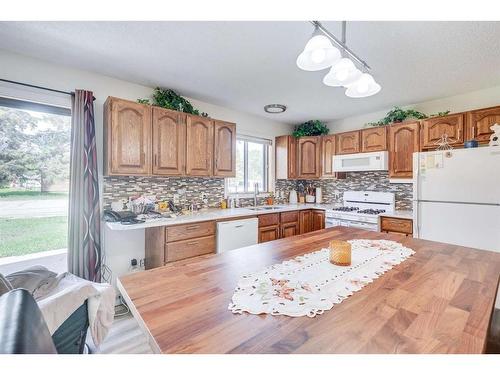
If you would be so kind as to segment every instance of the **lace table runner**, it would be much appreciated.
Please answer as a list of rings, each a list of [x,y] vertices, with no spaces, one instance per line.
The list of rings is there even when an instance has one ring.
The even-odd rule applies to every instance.
[[[330,309],[384,273],[414,254],[413,250],[405,247],[398,242],[386,240],[350,240],[352,247],[352,262],[350,267],[336,266],[329,262],[329,249],[323,249],[270,266],[260,271],[245,275],[240,278],[228,309],[235,313],[247,312],[253,314],[267,313],[274,315],[285,315],[294,317],[303,316],[313,317]]]

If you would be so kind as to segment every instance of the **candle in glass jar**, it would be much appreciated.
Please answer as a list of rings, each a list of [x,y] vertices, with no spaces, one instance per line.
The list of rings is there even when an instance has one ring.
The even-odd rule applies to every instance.
[[[351,266],[351,245],[349,242],[343,241],[334,240],[330,242],[330,262],[335,265],[344,266]]]

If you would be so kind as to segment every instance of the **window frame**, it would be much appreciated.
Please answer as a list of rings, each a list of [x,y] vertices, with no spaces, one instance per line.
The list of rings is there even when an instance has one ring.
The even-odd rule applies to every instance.
[[[244,191],[233,192],[229,190],[229,178],[225,179],[225,197],[237,195],[240,197],[253,197],[254,193],[253,191],[249,191],[247,187],[248,183],[248,142],[263,145],[263,161],[264,189],[258,193],[261,194],[268,194],[270,191],[270,156],[272,145],[272,141],[267,139],[242,135],[237,135],[236,141],[243,141],[244,145],[243,156],[244,160],[243,165],[244,174],[243,179]]]

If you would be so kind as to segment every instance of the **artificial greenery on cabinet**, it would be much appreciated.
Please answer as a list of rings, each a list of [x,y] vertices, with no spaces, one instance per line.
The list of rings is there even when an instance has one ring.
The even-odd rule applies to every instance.
[[[324,123],[319,120],[310,120],[303,123],[295,126],[293,133],[292,132],[293,136],[297,138],[305,136],[316,136],[325,135],[329,133],[329,129]]]
[[[151,104],[155,106],[178,111],[199,116],[208,117],[208,114],[204,112],[200,112],[199,110],[194,108],[192,104],[186,99],[181,96],[173,90],[169,89],[165,89],[157,87],[154,91],[152,96],[153,102],[148,99],[138,99],[137,102],[143,104]]]
[[[433,114],[429,116],[421,112],[411,109],[404,110],[397,106],[390,110],[384,118],[378,121],[365,124],[365,126],[370,127],[383,126],[388,125],[392,123],[400,123],[406,120],[410,119],[414,119],[418,120],[425,119],[431,117],[437,117],[444,116],[450,113],[450,111],[438,112],[437,114]]]

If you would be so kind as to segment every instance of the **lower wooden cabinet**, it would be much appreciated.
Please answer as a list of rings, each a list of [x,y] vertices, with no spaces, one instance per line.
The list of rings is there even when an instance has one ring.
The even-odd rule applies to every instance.
[[[285,238],[294,236],[299,234],[299,225],[298,220],[297,222],[287,223],[285,223],[281,224],[281,238]]]
[[[325,228],[325,211],[321,210],[312,210],[312,231],[320,230]]]
[[[215,253],[216,249],[215,226],[215,221],[208,221],[199,223],[176,225],[177,226],[145,228],[145,268],[149,269],[162,266],[166,263],[210,253]]]
[[[399,233],[404,234],[408,236],[413,234],[413,222],[411,219],[407,219],[390,217],[386,217],[382,216],[380,219],[380,226],[381,232],[394,233]]]
[[[270,225],[272,226],[263,227],[259,228],[258,241],[260,243],[276,240],[280,238],[280,226],[278,225]]]
[[[312,231],[312,210],[303,210],[299,212],[299,234],[303,234]]]

